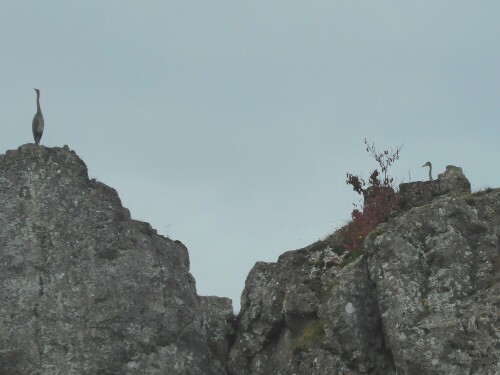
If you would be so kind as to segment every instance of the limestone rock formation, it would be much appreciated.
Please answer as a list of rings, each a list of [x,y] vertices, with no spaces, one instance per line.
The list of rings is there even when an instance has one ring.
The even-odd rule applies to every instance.
[[[0,156],[0,364],[0,375],[156,375],[495,375],[500,373],[500,239],[500,188],[470,194],[470,185],[459,168],[451,167],[435,181],[405,184],[400,187],[404,209],[376,228],[365,240],[361,250],[346,252],[341,230],[305,248],[284,253],[275,263],[258,262],[247,277],[238,318],[234,318],[230,299],[218,297],[198,297],[190,270],[187,250],[181,243],[158,235],[149,224],[131,220],[128,210],[123,208],[115,190],[87,177],[86,165],[69,149],[26,145]]]
[[[414,209],[375,232],[365,241],[366,260],[370,277],[374,284],[378,307],[382,319],[387,346],[391,348],[395,366],[400,374],[478,374],[491,375],[500,373],[499,321],[500,299],[500,189],[486,193],[478,193],[457,198],[445,197],[425,206]]]
[[[453,178],[440,177],[443,188],[440,194],[430,195],[429,202],[413,200],[412,205],[418,206],[396,215],[369,235],[363,244],[362,255],[353,260],[339,248],[341,232],[306,248],[283,254],[276,263],[257,263],[248,276],[242,298],[242,308],[237,320],[237,331],[228,366],[229,373],[234,375],[265,374],[285,375],[300,374],[359,375],[363,374],[382,375],[460,375],[464,374],[491,375],[500,374],[499,319],[500,295],[500,189],[469,194],[470,185],[457,168],[449,168]]]
[[[224,356],[210,351],[210,341],[205,334],[212,326],[225,325],[230,312],[226,302],[224,315],[211,316],[209,311],[202,311],[202,304],[196,293],[194,278],[190,275],[187,249],[179,242],[160,236],[146,223],[131,220],[128,210],[123,208],[115,190],[95,180],[89,180],[85,164],[68,148],[49,148],[29,144],[0,156],[0,351],[0,374],[12,375],[95,374],[103,375],[162,374],[226,374],[219,360]]]
[[[470,183],[463,173],[461,168],[456,166],[448,165],[444,173],[438,175],[438,179],[436,180],[422,182],[420,181],[400,184],[401,205],[403,209],[408,209],[430,203],[437,197],[445,195],[450,196],[458,196],[462,194],[466,194],[471,192],[471,188]]]
[[[369,277],[364,257],[345,266],[344,260],[335,253],[335,238],[316,248],[307,248],[282,254],[277,263],[258,263],[249,274],[242,298],[242,309],[239,316],[236,340],[230,354],[229,374],[303,374],[320,375],[325,374],[364,373],[355,371],[363,369],[368,373],[390,374],[393,368],[392,353],[385,345],[381,320],[374,291],[375,287]]]
[[[203,296],[201,299],[202,323],[202,327],[206,336],[212,354],[220,363],[224,364],[227,362],[230,344],[234,335],[234,323],[235,319],[233,311],[232,301],[228,298],[213,296]]]

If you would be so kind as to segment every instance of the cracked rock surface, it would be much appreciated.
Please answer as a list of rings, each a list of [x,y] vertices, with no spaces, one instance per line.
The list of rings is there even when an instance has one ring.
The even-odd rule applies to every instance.
[[[218,359],[224,357],[220,353],[212,354],[206,335],[207,325],[226,324],[226,316],[203,315],[194,280],[189,271],[188,250],[179,242],[160,236],[146,223],[131,220],[128,210],[123,207],[115,190],[97,181],[88,179],[86,165],[68,148],[49,148],[29,144],[0,156],[0,374],[79,375],[186,374],[217,375],[226,373]],[[223,337],[219,337],[219,346],[224,347]]]
[[[399,213],[368,235],[358,258],[350,261],[338,251],[339,232],[306,248],[282,254],[276,263],[257,263],[249,274],[242,297],[241,310],[237,320],[236,338],[229,355],[228,372],[234,375],[266,374],[283,375],[443,375],[500,375],[500,189],[492,189],[472,194],[468,193],[468,183],[458,169],[449,168],[449,176],[457,176],[455,186],[450,178],[447,189],[454,194],[442,194],[427,204]]]
[[[428,205],[416,208],[380,228],[367,239],[365,246],[370,277],[376,286],[376,295],[387,341],[387,346],[391,348],[398,374],[469,374],[494,375],[500,373],[500,221],[500,189],[455,197],[443,197]]]
[[[247,277],[239,315],[235,321],[230,299],[219,297],[199,297],[190,273],[187,249],[181,243],[158,235],[148,224],[132,220],[113,189],[88,178],[86,165],[70,149],[25,145],[0,157],[0,375],[379,375],[500,375],[500,188],[470,194],[470,185],[460,168],[451,166],[435,181],[403,184],[403,211],[395,214],[366,238],[361,249],[346,254],[341,231],[300,250],[286,252],[274,263],[257,262]]]

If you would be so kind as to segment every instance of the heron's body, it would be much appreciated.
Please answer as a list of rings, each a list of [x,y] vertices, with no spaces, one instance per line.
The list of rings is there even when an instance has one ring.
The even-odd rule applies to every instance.
[[[34,117],[33,119],[32,126],[33,136],[36,144],[38,145],[41,139],[44,129],[44,120],[43,115],[41,111],[39,97],[40,99],[40,92],[37,88],[35,90],[37,94],[37,112]]]
[[[430,162],[426,162],[422,167],[424,167],[428,166],[429,168],[429,181],[432,181],[433,180],[432,175],[432,164]]]

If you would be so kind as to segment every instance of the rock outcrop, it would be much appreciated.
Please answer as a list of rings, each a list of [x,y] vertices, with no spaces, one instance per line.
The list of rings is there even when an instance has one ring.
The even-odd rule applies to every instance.
[[[224,337],[218,337],[216,346],[206,333],[225,325],[231,313],[226,300],[223,314],[218,309],[213,317],[196,294],[195,283],[189,271],[188,250],[179,242],[160,236],[146,223],[131,220],[128,210],[123,208],[115,190],[97,181],[88,179],[86,165],[68,148],[49,148],[29,144],[0,156],[0,327],[0,374],[11,375],[97,374],[101,375],[150,374],[224,374],[222,348],[213,353],[210,348],[224,347]]]
[[[381,225],[366,238],[358,258],[352,259],[356,254],[342,252],[341,231],[304,249],[285,253],[274,263],[257,263],[248,276],[242,298],[242,308],[237,320],[237,335],[230,352],[229,373],[234,375],[267,374],[283,375],[302,374],[356,375],[369,374],[390,375],[471,374],[492,375],[500,373],[499,322],[500,290],[500,189],[470,194],[470,185],[458,168],[448,166],[447,173],[434,182],[407,184],[406,209]],[[420,189],[423,193],[413,194]]]
[[[399,190],[401,205],[402,209],[406,210],[415,207],[430,203],[436,198],[443,195],[450,196],[458,196],[471,192],[471,188],[470,183],[463,173],[461,168],[450,165],[448,165],[444,173],[438,175],[438,179],[424,182],[420,181],[400,184],[400,192]]]
[[[500,189],[487,193],[480,193],[459,198],[445,197],[434,202],[430,205],[417,208],[381,227],[367,239],[364,246],[369,276],[375,286],[374,292],[382,320],[387,347],[391,348],[395,366],[400,374],[500,374],[499,322],[500,292]]]
[[[235,319],[233,311],[232,301],[228,298],[212,296],[203,296],[201,299],[202,323],[202,327],[207,338],[208,344],[212,354],[219,362],[223,364],[227,363],[230,345],[234,335],[234,325]]]
[[[0,374],[13,375],[81,375],[373,375],[495,375],[500,373],[499,323],[500,289],[500,188],[470,194],[470,185],[459,168],[451,167],[435,181],[401,185],[402,211],[394,214],[366,238],[361,250],[346,252],[341,230],[301,250],[285,252],[275,263],[258,262],[249,273],[241,299],[241,310],[235,321],[229,298],[198,296],[189,268],[188,250],[179,242],[160,236],[146,223],[131,220],[128,210],[123,208],[115,190],[88,178],[86,166],[70,149],[25,145],[0,157]]]

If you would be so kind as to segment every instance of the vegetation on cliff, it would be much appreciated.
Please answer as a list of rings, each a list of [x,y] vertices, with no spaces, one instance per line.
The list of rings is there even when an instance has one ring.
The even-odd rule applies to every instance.
[[[345,226],[340,229],[340,237],[344,245],[344,249],[353,252],[359,250],[362,243],[368,234],[376,228],[379,224],[387,221],[391,212],[396,211],[400,205],[399,195],[396,186],[396,180],[389,173],[389,169],[395,161],[399,160],[399,156],[402,146],[398,147],[394,150],[386,150],[380,151],[376,149],[374,143],[371,144],[365,139],[366,150],[379,166],[371,172],[367,183],[362,177],[346,172],[347,178],[346,183],[351,186],[355,192],[363,197],[363,205],[361,206],[354,204],[354,208],[351,214],[351,219]]]

